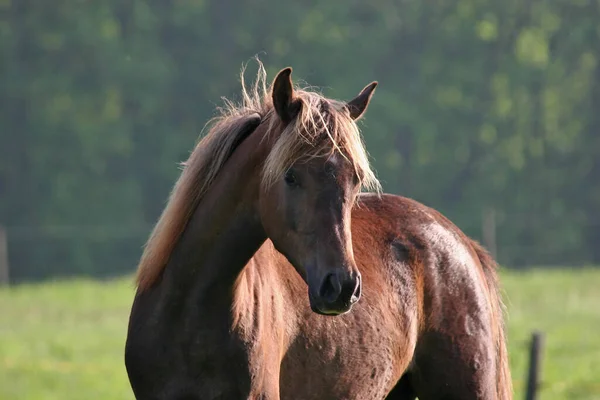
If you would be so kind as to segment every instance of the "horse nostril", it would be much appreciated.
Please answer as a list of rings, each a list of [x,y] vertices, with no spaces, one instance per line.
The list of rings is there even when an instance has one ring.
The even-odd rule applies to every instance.
[[[350,300],[351,304],[353,304],[357,302],[360,299],[361,295],[361,289],[362,285],[361,284],[361,280],[359,276],[356,280],[356,283],[353,294],[352,295]]]
[[[326,276],[320,288],[319,293],[320,297],[324,299],[329,302],[334,302],[339,296],[341,292],[341,285],[338,278],[336,274],[331,273]]]

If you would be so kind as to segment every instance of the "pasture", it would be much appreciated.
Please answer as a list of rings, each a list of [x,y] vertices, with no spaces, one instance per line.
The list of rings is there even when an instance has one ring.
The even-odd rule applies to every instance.
[[[26,400],[133,399],[123,364],[123,347],[129,311],[133,293],[133,285],[130,278],[109,281],[75,280],[18,286],[0,289],[0,400]],[[600,399],[600,277],[600,269],[568,270],[551,270],[537,269],[524,272],[503,271],[501,277],[508,314],[509,347],[516,399],[522,399],[525,386],[525,373],[527,365],[527,345],[531,332],[537,328],[546,333],[542,372],[543,386],[539,394],[541,400],[586,399]]]

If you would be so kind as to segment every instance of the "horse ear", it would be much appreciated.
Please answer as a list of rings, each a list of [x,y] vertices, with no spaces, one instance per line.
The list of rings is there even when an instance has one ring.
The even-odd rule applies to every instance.
[[[272,87],[272,94],[273,104],[276,112],[282,121],[287,124],[297,115],[300,109],[300,102],[294,98],[294,92],[291,78],[292,68],[288,67],[280,71],[274,80]]]
[[[346,106],[350,113],[351,118],[354,120],[358,120],[365,112],[375,90],[379,82],[375,81],[368,85],[361,91],[359,95],[352,100],[347,103]]]

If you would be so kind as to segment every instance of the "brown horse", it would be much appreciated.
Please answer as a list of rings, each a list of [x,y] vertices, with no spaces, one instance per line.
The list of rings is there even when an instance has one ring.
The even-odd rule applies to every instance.
[[[495,263],[487,253],[438,212],[407,198],[382,194],[371,168],[356,123],[366,110],[377,83],[371,83],[352,102],[338,102],[292,85],[290,67],[279,72],[270,88],[266,88],[266,75],[260,63],[257,81],[249,90],[242,84],[242,105],[227,104],[207,134],[194,149],[164,211],[147,244],[138,269],[138,288],[131,313],[125,355],[129,379],[137,399],[416,399],[512,399],[512,392]],[[359,193],[361,188],[373,190],[371,194]]]

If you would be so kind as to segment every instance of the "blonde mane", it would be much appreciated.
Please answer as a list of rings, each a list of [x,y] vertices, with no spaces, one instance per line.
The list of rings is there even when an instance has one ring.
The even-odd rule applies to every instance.
[[[379,192],[381,187],[369,164],[368,157],[357,126],[342,102],[328,99],[318,93],[296,88],[294,94],[302,104],[298,116],[282,130],[273,108],[271,88],[267,88],[266,71],[258,59],[258,74],[252,86],[247,88],[244,79],[245,67],[241,72],[242,99],[239,105],[225,98],[223,107],[216,110],[220,113],[208,123],[212,125],[207,134],[198,143],[187,161],[183,164],[184,168],[171,193],[167,206],[160,217],[147,242],[138,267],[136,282],[141,290],[147,289],[155,283],[164,269],[175,245],[179,239],[194,211],[239,142],[240,134],[250,118],[260,116],[262,123],[268,123],[267,135],[279,134],[264,164],[262,172],[262,183],[265,188],[277,181],[293,163],[302,159],[332,154],[338,151],[352,163],[364,189]]]

